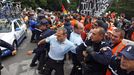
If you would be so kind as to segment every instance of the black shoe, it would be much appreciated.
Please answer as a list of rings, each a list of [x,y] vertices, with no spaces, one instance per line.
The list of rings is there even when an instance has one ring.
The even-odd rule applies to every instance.
[[[30,64],[30,67],[34,67],[38,65],[36,64]]]
[[[37,40],[31,40],[33,41],[29,41],[32,43],[37,43]]]
[[[45,74],[44,73],[44,71],[42,70],[38,70],[38,73],[41,75]]]
[[[4,69],[3,68],[3,67],[4,66],[0,65],[0,70]]]

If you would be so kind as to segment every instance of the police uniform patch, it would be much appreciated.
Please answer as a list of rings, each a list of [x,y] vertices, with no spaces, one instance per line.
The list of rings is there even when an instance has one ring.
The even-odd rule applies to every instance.
[[[108,47],[103,47],[99,50],[102,51],[106,51],[112,48]]]

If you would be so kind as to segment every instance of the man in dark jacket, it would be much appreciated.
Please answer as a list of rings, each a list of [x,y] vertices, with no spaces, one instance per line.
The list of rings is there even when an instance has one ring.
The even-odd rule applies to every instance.
[[[128,39],[133,41],[134,39],[130,38],[132,37],[132,33],[134,33],[134,21],[132,21],[132,25],[130,27],[127,32],[128,32],[127,35]]]
[[[132,46],[133,45],[129,45],[125,47],[121,53],[122,54],[120,66],[122,70],[123,71],[118,71],[119,75],[134,75],[134,45]],[[125,69],[125,73],[123,72]]]
[[[16,51],[13,47],[13,46],[6,42],[0,39],[0,46],[3,47],[4,47],[12,51],[12,55],[15,55],[16,53]],[[1,56],[2,52],[0,48],[0,71],[1,71],[3,67],[1,63]],[[1,75],[1,74],[0,73],[0,75]]]
[[[111,69],[112,73],[111,75],[134,75],[134,44],[133,46],[131,45],[127,45],[122,51],[120,54],[120,57],[116,58],[118,60],[115,61],[114,59],[114,63],[116,63],[116,67],[115,65],[114,68]]]
[[[49,50],[49,45],[51,44],[47,43],[44,45],[39,45],[32,51],[28,51],[28,54],[31,55],[32,53],[36,53],[35,54],[30,65],[30,67],[32,67],[37,66],[36,61],[39,60],[39,64],[38,67],[39,73],[42,73],[43,71],[43,67],[45,63],[47,57],[47,53]],[[52,30],[48,28],[47,29],[48,22],[47,21],[45,22],[41,22],[40,27],[39,27],[42,32],[40,35],[38,40],[41,40],[50,36],[54,34],[56,32]]]
[[[67,30],[67,36],[68,34],[67,38],[69,39],[70,35],[73,30],[72,26],[69,19],[67,18],[65,19],[64,28],[68,29]]]
[[[29,22],[29,26],[31,27],[29,27],[32,33],[30,42],[35,42],[36,30],[35,29],[37,26],[37,21],[33,20],[35,19],[30,19]]]
[[[109,59],[111,58],[112,54],[111,49],[107,43],[103,41],[105,33],[105,31],[102,27],[98,27],[98,28],[93,29],[93,31],[90,39],[85,41],[85,43],[83,43],[76,48],[77,55],[80,56],[78,55],[83,54],[84,58],[85,56],[84,60],[83,73],[83,75],[105,75],[106,70],[107,66],[108,65],[110,61]],[[87,52],[84,51],[84,49],[85,51],[87,47]]]

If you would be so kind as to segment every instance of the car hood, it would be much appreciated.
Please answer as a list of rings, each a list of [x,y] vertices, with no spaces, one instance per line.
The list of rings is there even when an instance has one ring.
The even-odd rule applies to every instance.
[[[13,38],[13,34],[11,33],[0,33],[0,39],[5,41],[6,42],[10,44],[12,44],[13,39],[11,38]],[[2,50],[6,48],[0,47]]]

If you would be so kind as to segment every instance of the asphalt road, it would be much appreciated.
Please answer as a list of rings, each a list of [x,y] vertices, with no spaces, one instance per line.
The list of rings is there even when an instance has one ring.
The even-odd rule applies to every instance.
[[[13,56],[9,56],[3,59],[2,62],[4,66],[4,70],[3,68],[2,73],[1,75],[39,75],[37,69],[37,67],[32,68],[30,67],[29,66],[30,63],[33,56],[34,55],[29,56],[25,53],[29,50],[30,50],[34,49],[36,46],[36,44],[34,43],[30,43],[30,40],[31,32],[28,30],[27,38],[25,39],[24,40],[20,46],[19,47],[17,53],[17,55]],[[68,61],[65,61],[65,67],[64,65],[65,71],[65,75],[69,75],[69,74],[71,70],[72,65],[70,63],[72,62]]]

